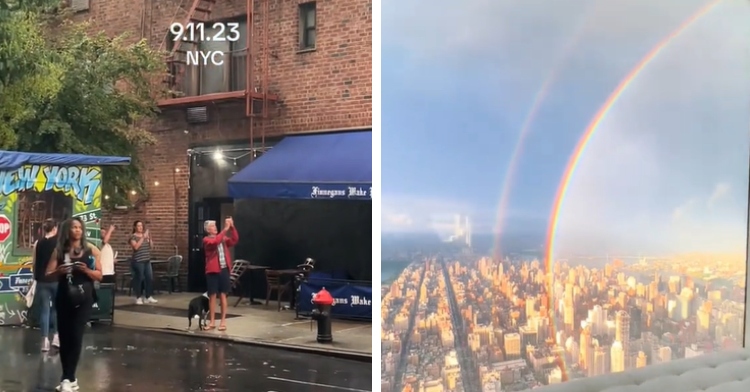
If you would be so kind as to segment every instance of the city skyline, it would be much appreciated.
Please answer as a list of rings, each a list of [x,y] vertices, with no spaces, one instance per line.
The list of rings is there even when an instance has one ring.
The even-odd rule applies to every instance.
[[[427,36],[434,33],[449,34],[443,26],[427,25],[407,31],[399,26],[400,17],[385,3],[383,21],[383,62],[384,127],[393,131],[383,132],[383,232],[451,232],[448,216],[459,214],[471,216],[474,232],[546,232],[559,186],[571,156],[596,112],[622,79],[655,47],[710,2],[690,0],[657,5],[643,1],[599,3],[573,0],[560,7],[535,0],[527,2],[467,2],[449,17],[461,26],[460,33],[445,40],[442,51]],[[558,215],[556,251],[577,252],[583,247],[594,252],[684,252],[695,251],[744,252],[747,214],[748,149],[747,128],[750,120],[747,64],[750,28],[740,21],[750,15],[746,1],[722,1],[672,38],[629,85],[600,124],[578,163]],[[431,5],[426,20],[448,18],[449,8]],[[498,226],[498,207],[504,182],[508,200]],[[535,98],[537,103],[533,119],[523,124]],[[420,0],[410,0],[406,7],[420,7]],[[524,131],[524,144],[517,147],[520,131]],[[527,36],[523,44],[511,38]],[[527,26],[547,26],[536,31]]]

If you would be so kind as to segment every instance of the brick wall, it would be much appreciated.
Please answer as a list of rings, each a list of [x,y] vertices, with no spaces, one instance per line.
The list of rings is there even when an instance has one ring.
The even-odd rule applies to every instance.
[[[317,5],[317,47],[314,52],[298,53],[298,6],[303,0],[268,0],[268,26],[264,25],[262,0],[254,0],[254,43],[255,85],[262,88],[261,59],[268,58],[268,92],[279,96],[279,104],[272,104],[269,119],[254,123],[256,139],[262,132],[267,136],[345,128],[368,127],[372,124],[372,51],[372,17],[370,0],[318,0]],[[135,211],[105,213],[103,224],[113,223],[121,227],[112,238],[113,248],[128,253],[126,239],[133,221],[137,219],[145,222],[154,236],[156,257],[165,257],[173,253],[176,244],[178,253],[187,256],[188,224],[188,178],[187,149],[197,143],[217,143],[241,140],[250,141],[250,120],[244,117],[244,105],[222,103],[210,106],[210,120],[208,124],[190,125],[185,122],[183,109],[165,110],[152,129],[158,143],[142,153],[142,161],[150,198]],[[134,39],[147,38],[156,48],[161,44],[171,22],[182,22],[193,0],[148,0],[129,2],[110,0],[92,0],[90,9],[77,15],[77,19],[90,22],[91,32],[104,31],[110,34],[128,32]],[[211,16],[216,19],[246,15],[246,1],[218,0]],[[268,35],[268,48],[263,48],[266,31]]]

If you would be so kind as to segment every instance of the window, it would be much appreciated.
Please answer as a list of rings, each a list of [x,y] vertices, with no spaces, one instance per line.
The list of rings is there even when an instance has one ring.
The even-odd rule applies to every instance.
[[[299,24],[300,28],[300,50],[304,50],[315,49],[316,45],[316,2],[309,2],[307,3],[300,4],[300,20]]]
[[[90,0],[70,0],[69,4],[71,9],[75,12],[79,12],[88,11],[90,8]]]
[[[240,38],[232,42],[228,41],[206,40],[196,44],[182,43],[180,49],[184,51],[205,53],[218,51],[224,53],[222,64],[214,64],[210,61],[206,62],[201,61],[198,65],[185,65],[185,53],[178,53],[176,58],[184,60],[172,65],[174,77],[172,89],[179,92],[181,96],[196,96],[217,93],[246,90],[246,82],[247,46],[248,46],[246,22],[244,17],[240,20],[230,20],[225,23],[239,23]],[[212,37],[217,33],[217,29],[210,28],[214,22],[205,22],[205,37]],[[172,50],[173,38],[171,35],[168,39],[168,50]]]

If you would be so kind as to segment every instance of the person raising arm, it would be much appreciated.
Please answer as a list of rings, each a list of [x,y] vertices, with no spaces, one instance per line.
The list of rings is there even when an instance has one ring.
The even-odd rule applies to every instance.
[[[203,239],[205,258],[206,256],[206,278],[209,301],[210,312],[208,330],[215,328],[215,302],[217,295],[220,296],[221,308],[221,323],[219,327],[219,331],[226,331],[227,296],[231,288],[230,273],[232,266],[231,256],[229,251],[229,247],[234,246],[238,241],[238,234],[234,227],[232,218],[225,218],[224,227],[221,232],[217,232],[216,221],[205,221],[204,228],[207,234]]]
[[[131,264],[133,275],[132,283],[137,305],[142,305],[144,302],[154,304],[158,302],[153,296],[153,271],[151,263],[151,257],[152,241],[150,235],[150,231],[145,228],[142,221],[136,220],[133,225],[133,231],[129,240],[129,243],[133,250]]]

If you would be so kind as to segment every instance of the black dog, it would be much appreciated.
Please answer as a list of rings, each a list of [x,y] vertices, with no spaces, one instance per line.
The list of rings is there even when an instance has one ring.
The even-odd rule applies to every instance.
[[[192,325],[192,321],[195,317],[199,319],[199,330],[202,331],[206,329],[207,323],[206,317],[209,310],[209,299],[207,294],[203,294],[203,295],[196,297],[190,301],[188,308],[188,316],[189,324],[188,329],[190,329]]]

